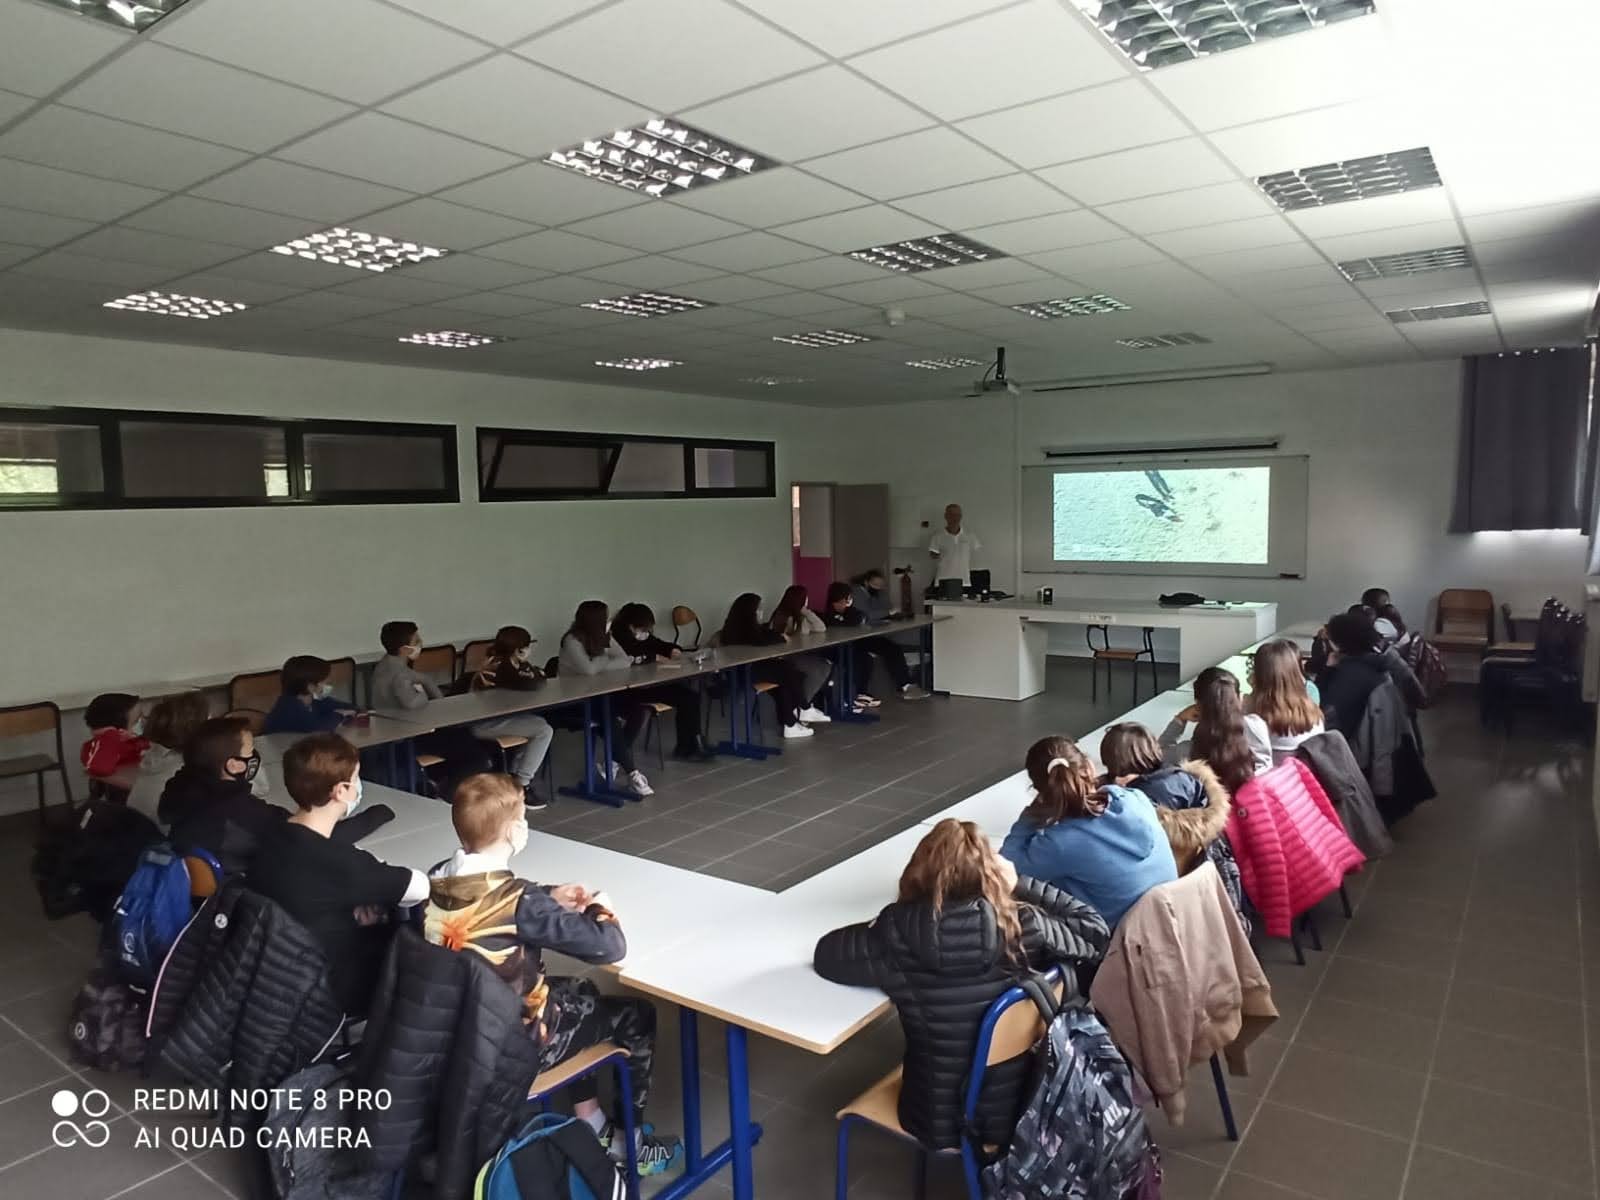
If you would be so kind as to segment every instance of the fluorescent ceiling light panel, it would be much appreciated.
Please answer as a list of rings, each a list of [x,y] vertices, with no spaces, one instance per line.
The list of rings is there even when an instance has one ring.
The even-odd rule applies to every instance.
[[[1375,256],[1338,262],[1337,267],[1351,282],[1362,282],[1385,278],[1412,276],[1436,271],[1471,267],[1474,263],[1471,254],[1465,244],[1419,251]]]
[[[1210,339],[1192,332],[1149,335],[1117,339],[1117,344],[1127,348],[1139,350],[1171,348],[1204,344],[1210,344]]]
[[[765,375],[741,378],[738,382],[769,387],[797,384],[812,382],[811,378],[803,377]]]
[[[648,318],[696,310],[714,306],[710,303],[666,293],[640,292],[583,303],[582,307],[622,316]]]
[[[811,348],[833,347],[868,342],[874,340],[871,336],[850,332],[828,329],[807,331],[784,336],[774,336],[772,340],[782,343]]]
[[[907,361],[905,365],[916,368],[930,370],[944,370],[958,368],[984,366],[984,362],[963,357],[939,357]]]
[[[1489,315],[1491,311],[1489,303],[1483,300],[1385,311],[1387,317],[1396,324],[1412,323],[1474,316]]]
[[[1111,42],[1141,69],[1150,70],[1251,45],[1259,41],[1289,36],[1373,12],[1374,0],[1074,0]]]
[[[680,361],[661,358],[637,357],[626,357],[614,360],[594,360],[596,366],[632,371],[644,371],[669,368],[678,365],[682,365]]]
[[[849,257],[892,271],[914,273],[1008,257],[1003,252],[957,234],[938,234],[885,245],[874,246],[847,253]]]
[[[1055,319],[1075,316],[1096,315],[1129,310],[1129,306],[1111,296],[1097,293],[1083,296],[1046,300],[1011,306],[1014,310],[1039,319]]]
[[[693,189],[699,191],[718,182],[743,178],[776,165],[775,161],[672,119],[654,118],[639,128],[626,128],[550,153],[544,162],[629,190],[657,198]]]
[[[1428,146],[1409,149],[1302,168],[1258,177],[1256,183],[1278,207],[1285,212],[1437,187],[1442,182]]]
[[[450,254],[448,250],[341,227],[335,227],[270,248],[275,253],[380,273]]]
[[[141,32],[183,5],[187,0],[75,0],[47,0],[47,2],[82,15],[109,23],[119,28]]]
[[[102,307],[203,320],[224,316],[246,309],[247,304],[183,295],[149,291],[128,295],[105,303]]]
[[[438,330],[436,331],[420,331],[398,338],[398,342],[443,348],[474,348],[511,340],[503,337],[456,330]]]

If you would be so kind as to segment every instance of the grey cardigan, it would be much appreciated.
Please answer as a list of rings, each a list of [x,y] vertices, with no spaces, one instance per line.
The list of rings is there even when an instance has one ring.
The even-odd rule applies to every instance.
[[[562,638],[559,657],[562,672],[590,676],[613,670],[626,670],[633,665],[631,658],[613,638],[608,637],[606,649],[602,655],[591,657],[577,637],[569,633]]]
[[[385,655],[373,668],[369,684],[370,706],[374,709],[393,709],[414,710],[441,696],[441,690],[431,679],[413,669],[407,660],[397,655]]]

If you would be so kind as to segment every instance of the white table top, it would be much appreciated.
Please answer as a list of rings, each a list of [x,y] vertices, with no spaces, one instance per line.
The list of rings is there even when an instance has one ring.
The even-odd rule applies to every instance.
[[[968,599],[958,601],[930,600],[930,605],[939,610],[1014,611],[1024,615],[1037,614],[1114,614],[1180,616],[1234,616],[1272,606],[1274,602],[1231,602],[1186,606],[1167,606],[1150,599],[1124,599],[1108,597],[1075,597],[1057,596],[1050,605],[1018,597],[1002,600],[983,601]]]

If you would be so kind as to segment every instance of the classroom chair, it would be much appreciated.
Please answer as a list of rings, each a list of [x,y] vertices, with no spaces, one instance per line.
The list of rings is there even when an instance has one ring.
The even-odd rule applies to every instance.
[[[692,624],[695,630],[694,641],[683,649],[698,649],[703,632],[701,621],[693,609],[684,605],[679,605],[672,608],[671,617],[674,628],[673,646],[681,645],[679,639],[683,630]]]
[[[332,685],[335,695],[347,700],[353,705],[357,704],[356,684],[357,668],[353,656],[329,660],[330,670],[328,682]]]
[[[247,708],[245,709],[231,709],[223,714],[223,716],[233,718],[242,718],[249,722],[251,734],[258,737],[262,735],[267,714],[259,709]]]
[[[463,674],[473,674],[481,670],[494,643],[492,639],[477,639],[467,643],[462,653],[462,665],[461,669]]]
[[[1434,634],[1430,639],[1441,652],[1472,653],[1482,657],[1494,636],[1494,604],[1491,592],[1481,589],[1446,589],[1437,596]]]
[[[654,735],[658,758],[658,766],[664,770],[665,766],[660,717],[675,710],[672,705],[658,701],[645,701],[644,705],[648,712],[647,720],[643,733],[643,746],[648,751],[652,735]]]
[[[0,737],[21,737],[48,732],[54,735],[54,756],[44,753],[29,754],[0,760],[0,779],[9,779],[30,775],[35,776],[40,823],[44,821],[46,809],[45,775],[52,771],[59,773],[65,799],[70,806],[73,799],[65,761],[60,709],[55,703],[46,701],[0,708]]]
[[[1087,644],[1092,653],[1092,699],[1097,701],[1098,691],[1099,666],[1104,662],[1109,696],[1112,684],[1112,665],[1117,662],[1128,662],[1132,667],[1133,703],[1138,704],[1140,665],[1142,661],[1148,661],[1152,682],[1152,697],[1159,691],[1156,675],[1156,665],[1152,627],[1142,627],[1142,648],[1112,648],[1109,643],[1109,627],[1104,625],[1088,625],[1085,631]],[[1101,644],[1096,647],[1094,637],[1098,633]]]
[[[1534,641],[1517,640],[1517,623],[1510,603],[1503,601],[1500,608],[1508,640],[1490,644],[1486,652],[1486,657],[1531,657],[1535,653],[1536,645]]]
[[[274,669],[235,676],[228,685],[228,709],[232,711],[253,710],[267,712],[273,707],[282,692],[281,675],[279,670]]]
[[[196,849],[184,856],[183,860],[190,882],[191,900],[204,901],[214,895],[219,889],[224,873],[221,863],[207,851]]]
[[[614,1069],[617,1089],[617,1106],[622,1110],[627,1150],[625,1178],[629,1200],[638,1200],[639,1179],[636,1147],[634,1143],[633,1100],[631,1079],[628,1072],[628,1051],[612,1042],[602,1042],[583,1050],[543,1072],[533,1081],[528,1094],[528,1100],[539,1105],[544,1112],[550,1109],[549,1096],[563,1088],[608,1066]]]
[[[457,667],[457,653],[453,644],[439,644],[423,648],[411,663],[414,670],[440,684],[448,684],[454,680]]]
[[[965,1134],[958,1149],[929,1150],[902,1127],[897,1113],[902,1081],[902,1068],[897,1068],[837,1112],[835,1200],[846,1200],[848,1193],[848,1142],[853,1123],[869,1124],[913,1145],[915,1153],[914,1195],[920,1200],[926,1195],[926,1166],[930,1155],[948,1156],[960,1154],[969,1200],[982,1200],[981,1169],[998,1148],[979,1145]],[[1042,1038],[1046,1029],[1039,1010],[1022,987],[1013,985],[990,1004],[981,1023],[963,1096],[963,1123],[970,1128],[974,1123],[986,1068],[1027,1054]],[[1058,967],[1045,977],[1057,1002],[1061,999],[1063,987]]]

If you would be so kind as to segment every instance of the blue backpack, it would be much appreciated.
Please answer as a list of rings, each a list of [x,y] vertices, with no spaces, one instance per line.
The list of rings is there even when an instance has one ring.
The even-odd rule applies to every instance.
[[[130,985],[147,988],[154,983],[166,955],[192,916],[191,884],[184,858],[165,842],[145,849],[116,903],[109,924],[119,974]]]
[[[625,1200],[627,1192],[622,1176],[600,1144],[591,1126],[581,1119],[546,1113],[533,1117],[480,1171],[475,1183],[472,1200],[542,1200],[558,1196],[566,1200]]]

